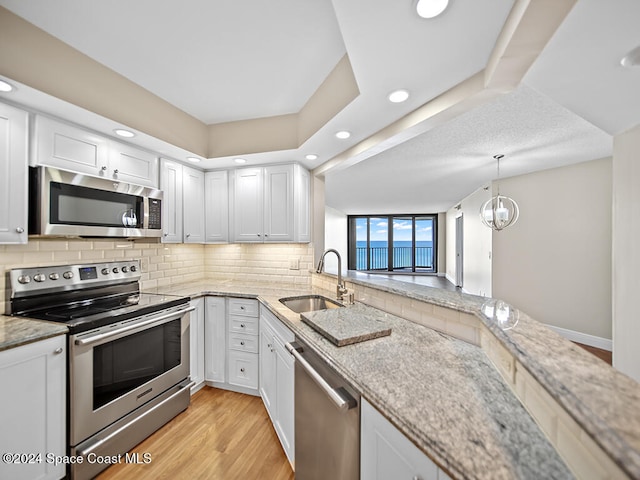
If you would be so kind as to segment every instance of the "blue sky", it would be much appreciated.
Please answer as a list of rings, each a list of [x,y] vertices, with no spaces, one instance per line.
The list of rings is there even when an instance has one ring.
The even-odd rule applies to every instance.
[[[395,241],[411,241],[412,235],[412,231],[411,220],[394,219],[393,224],[393,237]],[[389,226],[386,218],[371,218],[371,241],[386,241],[388,237],[388,230]],[[416,241],[432,241],[432,220],[417,220]],[[357,240],[366,241],[366,218],[359,218],[356,222]]]

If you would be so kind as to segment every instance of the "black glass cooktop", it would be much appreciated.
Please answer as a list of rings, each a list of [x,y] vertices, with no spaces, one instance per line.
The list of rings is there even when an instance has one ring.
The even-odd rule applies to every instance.
[[[78,333],[132,318],[149,314],[173,307],[188,303],[191,298],[170,295],[143,293],[136,292],[112,292],[99,296],[90,296],[84,291],[81,296],[75,292],[68,292],[55,296],[48,296],[28,305],[22,310],[13,314],[66,324],[72,333]]]

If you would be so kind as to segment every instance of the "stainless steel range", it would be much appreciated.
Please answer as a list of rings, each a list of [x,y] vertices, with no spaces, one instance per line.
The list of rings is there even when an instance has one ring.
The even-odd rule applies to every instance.
[[[69,476],[75,479],[92,478],[109,464],[90,462],[91,458],[116,455],[126,452],[179,413],[188,407],[190,399],[189,358],[189,312],[193,310],[187,297],[140,293],[140,261],[131,261],[16,269],[10,271],[12,314],[63,323],[68,326],[68,428],[69,456],[85,459],[71,465]]]

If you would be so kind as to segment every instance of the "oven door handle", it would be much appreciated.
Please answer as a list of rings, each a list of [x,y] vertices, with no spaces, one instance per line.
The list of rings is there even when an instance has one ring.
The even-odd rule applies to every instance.
[[[156,323],[165,323],[173,319],[177,319],[190,312],[195,310],[195,306],[189,306],[188,308],[169,313],[161,316],[148,319],[148,320],[133,324],[107,332],[94,335],[83,338],[78,338],[74,341],[75,345],[83,346],[92,344],[105,339],[116,336],[123,333]]]
[[[357,404],[354,398],[341,388],[337,389],[333,388],[301,354],[304,349],[296,343],[286,343],[285,346],[290,353],[316,383],[326,394],[338,408],[339,410],[344,411],[354,408]]]

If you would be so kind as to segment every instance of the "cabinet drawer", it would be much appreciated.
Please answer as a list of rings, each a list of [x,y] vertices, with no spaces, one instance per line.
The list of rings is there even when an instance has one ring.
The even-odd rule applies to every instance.
[[[240,316],[236,315],[229,315],[229,333],[236,333],[256,335],[258,334],[258,318]]]
[[[233,385],[257,389],[258,387],[258,355],[254,353],[249,353],[231,350],[229,352],[229,367],[228,382]]]
[[[257,300],[251,299],[230,298],[228,302],[228,313],[231,315],[237,315],[255,317],[259,316],[259,305]]]
[[[229,349],[253,353],[258,353],[258,337],[254,335],[250,335],[237,333],[230,333],[229,338]]]

